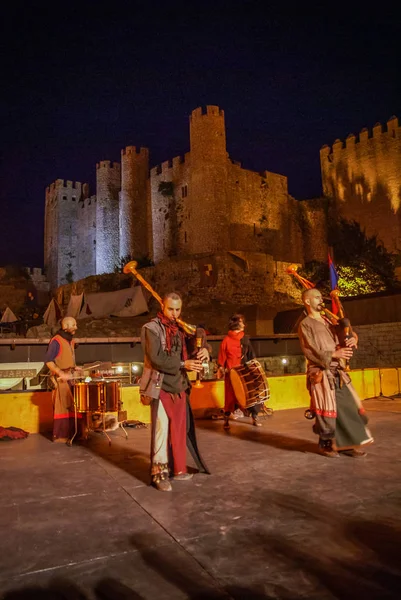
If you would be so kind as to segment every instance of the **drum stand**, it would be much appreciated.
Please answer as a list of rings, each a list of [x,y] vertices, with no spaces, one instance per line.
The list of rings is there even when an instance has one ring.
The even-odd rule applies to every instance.
[[[103,429],[94,430],[91,426],[89,422],[89,415],[93,414],[90,412],[83,413],[86,423],[86,432],[85,439],[88,440],[89,438],[89,432],[94,432],[96,431],[105,435],[108,440],[110,447],[111,443],[111,439],[106,431],[105,420],[105,416],[106,414],[103,410],[102,415]],[[73,436],[67,441],[67,445],[71,447],[74,440],[77,434],[78,430],[78,413],[76,404],[74,401],[74,412],[75,430]],[[122,429],[125,435],[126,439],[128,439],[128,434],[124,425],[122,421],[118,423],[118,428]]]
[[[71,447],[74,439],[76,437],[77,433],[78,426],[77,425],[77,406],[74,400],[74,416],[75,430],[73,436],[67,442],[67,446]]]

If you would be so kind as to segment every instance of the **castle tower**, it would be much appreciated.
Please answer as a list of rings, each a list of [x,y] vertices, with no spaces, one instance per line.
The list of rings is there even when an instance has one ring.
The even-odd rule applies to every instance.
[[[101,161],[96,166],[96,266],[96,274],[107,273],[113,272],[114,266],[118,263],[120,255],[119,240],[119,193],[121,189],[121,168],[119,163],[113,163],[109,161]]]
[[[139,257],[148,255],[150,251],[150,231],[148,189],[149,154],[148,148],[140,148],[139,153],[135,146],[129,146],[121,151],[121,188],[119,217],[120,221],[120,233],[119,256]]]
[[[46,188],[45,223],[45,235],[44,262],[47,276],[52,288],[77,278],[78,272],[77,252],[78,248],[78,227],[79,207],[88,195],[89,191],[88,185],[59,179]]]
[[[215,106],[207,106],[205,115],[200,107],[193,111],[190,118],[190,161],[191,169],[189,194],[191,202],[191,206],[189,218],[187,251],[189,254],[229,250],[229,215],[227,193],[227,178],[228,160],[227,156],[224,111]]]

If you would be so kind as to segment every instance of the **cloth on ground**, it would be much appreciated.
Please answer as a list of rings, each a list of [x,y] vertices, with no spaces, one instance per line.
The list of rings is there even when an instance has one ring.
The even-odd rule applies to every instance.
[[[0,425],[0,441],[12,441],[18,439],[23,439],[28,437],[29,433],[19,428],[15,427],[11,427],[5,428]]]

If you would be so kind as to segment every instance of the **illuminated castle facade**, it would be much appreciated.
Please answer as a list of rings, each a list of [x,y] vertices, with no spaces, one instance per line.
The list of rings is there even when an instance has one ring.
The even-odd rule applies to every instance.
[[[224,111],[215,106],[207,106],[205,111],[198,107],[190,115],[190,152],[149,169],[149,149],[129,146],[121,151],[121,164],[105,160],[96,164],[96,195],[89,195],[89,185],[58,179],[46,189],[45,226],[45,268],[52,287],[88,276],[112,271],[121,257],[130,256],[134,258],[148,256],[156,263],[166,258],[195,256],[232,251],[266,253],[281,261],[300,262],[325,257],[325,212],[313,203],[298,202],[288,194],[287,177],[266,171],[259,173],[242,168],[240,163],[231,159],[227,153]],[[322,231],[322,239],[316,239],[316,231]]]
[[[394,116],[389,119],[385,128],[378,122],[373,128],[371,134],[367,128],[362,129],[357,140],[355,134],[350,134],[344,143],[337,139],[331,147],[324,145],[320,152],[321,167],[324,196],[332,198],[338,213],[346,219],[357,221],[366,231],[367,235],[377,235],[378,239],[390,252],[401,253],[401,129],[397,118]]]
[[[216,106],[207,106],[205,111],[198,107],[190,116],[190,151],[149,169],[149,149],[129,146],[121,151],[121,163],[102,160],[96,166],[96,195],[89,195],[89,185],[58,179],[47,188],[45,214],[45,268],[52,287],[89,276],[113,271],[120,258],[129,256],[134,259],[147,256],[157,263],[169,258],[184,259],[227,252],[266,254],[278,263],[303,263],[313,260],[325,261],[327,256],[327,217],[322,200],[298,202],[288,194],[287,177],[267,171],[260,173],[245,169],[227,154],[224,111]],[[359,221],[369,234],[377,234],[389,250],[401,251],[401,130],[394,116],[388,122],[386,131],[376,124],[370,137],[367,129],[361,132],[358,140],[351,134],[344,144],[337,139],[332,148],[324,146],[320,153],[324,196],[333,199],[338,212],[346,218]]]

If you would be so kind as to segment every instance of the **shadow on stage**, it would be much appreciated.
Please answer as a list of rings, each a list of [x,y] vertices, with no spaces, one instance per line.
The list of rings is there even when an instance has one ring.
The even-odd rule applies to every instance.
[[[342,511],[296,496],[270,491],[266,499],[280,518],[255,523],[254,527],[244,529],[238,522],[219,540],[211,533],[197,539],[184,540],[178,545],[160,545],[156,535],[141,534],[131,538],[131,544],[141,556],[141,563],[147,570],[126,572],[140,592],[112,578],[102,578],[92,588],[94,597],[99,600],[136,600],[152,597],[148,594],[142,595],[148,586],[153,584],[151,572],[165,583],[166,589],[160,588],[160,597],[167,597],[168,590],[175,590],[170,597],[186,597],[192,600],[244,599],[265,600],[280,599],[331,600],[335,598],[346,600],[361,598],[368,600],[398,600],[401,583],[401,565],[399,555],[401,543],[401,522],[389,519],[374,521],[362,517],[348,518],[345,506]],[[87,596],[73,582],[56,578],[45,587],[28,588],[7,592],[2,600],[87,600]],[[389,515],[396,515],[396,498],[387,501],[385,508]],[[198,543],[201,559],[196,559],[188,546]],[[255,498],[255,512],[261,499]],[[294,521],[302,528],[291,528]],[[239,562],[236,553],[244,559]]]
[[[257,428],[250,424],[249,419],[243,419],[236,421],[230,421],[231,426],[229,430],[223,430],[223,420],[196,420],[196,428],[211,431],[223,436],[228,436],[243,440],[267,445],[279,449],[296,452],[318,454],[318,448],[317,441],[313,441],[309,440],[276,433],[270,429],[263,429],[266,420],[261,421],[263,424],[261,428]]]
[[[235,526],[217,545],[218,557],[215,565],[207,565],[195,559],[188,550],[186,559],[182,561],[182,552],[187,543],[183,541],[177,555],[169,547],[157,545],[157,536],[144,534],[132,538],[131,542],[146,566],[146,578],[138,579],[135,572],[130,573],[131,578],[140,583],[142,593],[149,580],[149,571],[165,582],[166,590],[175,590],[171,597],[186,597],[191,600],[248,599],[256,600],[289,599],[322,600],[364,598],[368,600],[398,600],[401,583],[401,567],[399,553],[401,542],[401,522],[374,521],[362,518],[349,518],[342,512],[331,509],[325,511],[323,504],[311,502],[298,497],[272,491],[267,500],[282,517],[282,522],[261,524],[250,530]],[[76,584],[64,579],[55,579],[45,587],[26,588],[5,593],[2,600],[88,600]],[[138,600],[151,597],[140,593],[113,578],[105,578],[94,584],[92,596],[99,600]],[[305,524],[301,538],[286,525],[286,517],[290,524],[295,519]],[[235,550],[243,557],[241,572],[235,559]],[[210,554],[216,553],[216,542],[211,540]],[[199,543],[205,548],[206,541],[200,538]],[[169,597],[161,591],[161,597]],[[253,569],[252,558],[256,559]]]

